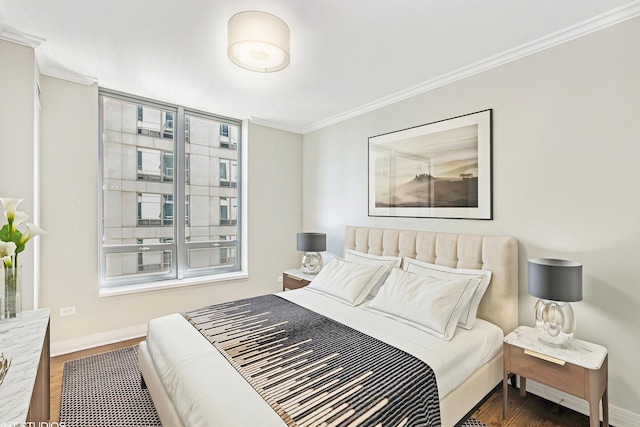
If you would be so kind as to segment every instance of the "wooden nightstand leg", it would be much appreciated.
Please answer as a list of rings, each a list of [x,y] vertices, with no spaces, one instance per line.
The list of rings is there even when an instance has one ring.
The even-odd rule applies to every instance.
[[[505,342],[503,345],[503,419],[506,419],[507,415],[508,401],[508,395],[509,375],[511,368],[511,346]]]
[[[604,427],[608,427],[608,356],[606,356],[600,368],[596,370],[585,370],[585,379],[587,387],[585,391],[587,394],[585,398],[589,403],[590,426],[595,427],[600,427],[599,407],[602,400],[603,423]]]
[[[609,414],[608,393],[608,387],[606,387],[603,394],[602,398],[603,420],[603,427],[609,427]]]
[[[589,401],[589,411],[590,423],[590,427],[599,427],[600,425],[599,414],[599,401],[597,397],[592,396]]]
[[[508,371],[504,370],[503,385],[503,419],[507,419],[508,394],[508,384],[509,380],[508,375]]]
[[[526,397],[526,378],[520,376],[520,390],[519,395],[522,397]]]

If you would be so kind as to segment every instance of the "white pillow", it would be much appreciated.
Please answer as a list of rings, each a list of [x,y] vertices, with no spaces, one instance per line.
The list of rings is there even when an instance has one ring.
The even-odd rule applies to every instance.
[[[340,301],[354,306],[360,304],[366,297],[373,287],[384,281],[390,267],[386,265],[370,266],[364,266],[338,258],[334,258],[325,266],[311,282],[307,288],[311,289],[332,297]]]
[[[463,310],[468,304],[480,280],[475,278],[469,278],[452,281],[421,276],[394,268],[389,275],[383,287],[369,305],[368,309],[411,325],[437,337],[449,341],[454,335],[459,318]]]
[[[360,265],[373,265],[377,266],[381,265],[385,265],[389,266],[389,272],[394,267],[400,267],[402,261],[402,257],[386,256],[379,256],[360,252],[353,250],[347,250],[345,256],[345,260],[354,262]],[[386,277],[370,291],[369,296],[374,297],[378,292]]]
[[[468,278],[476,278],[480,279],[480,283],[471,299],[470,303],[464,310],[460,318],[458,326],[467,329],[471,329],[475,323],[479,305],[490,283],[492,272],[485,270],[463,269],[458,269],[442,266],[432,264],[406,257],[403,259],[403,270],[414,273],[422,276],[452,280]]]

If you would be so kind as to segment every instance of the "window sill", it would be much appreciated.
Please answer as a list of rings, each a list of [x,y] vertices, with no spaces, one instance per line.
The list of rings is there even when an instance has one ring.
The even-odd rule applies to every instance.
[[[147,292],[191,286],[215,284],[223,282],[245,280],[249,277],[246,272],[241,271],[229,273],[221,274],[211,276],[203,276],[187,278],[180,280],[170,280],[130,285],[125,285],[99,289],[99,297],[109,297],[136,293]]]

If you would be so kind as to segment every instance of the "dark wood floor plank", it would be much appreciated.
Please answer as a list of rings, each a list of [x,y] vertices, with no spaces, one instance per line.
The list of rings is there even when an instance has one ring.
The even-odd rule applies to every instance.
[[[502,388],[495,392],[472,416],[491,427],[589,427],[589,417],[529,393],[523,398],[519,396],[519,389],[509,386],[509,391],[507,419],[502,419]]]

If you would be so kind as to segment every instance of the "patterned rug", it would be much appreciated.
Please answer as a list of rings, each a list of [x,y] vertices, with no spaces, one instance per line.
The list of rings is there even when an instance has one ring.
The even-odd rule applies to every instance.
[[[140,373],[138,365],[138,346],[133,346],[68,362],[64,365],[60,415],[60,424],[69,427],[155,427],[161,424],[148,391],[140,388]]]
[[[64,364],[60,417],[60,425],[67,427],[162,427],[148,391],[140,389],[140,374],[138,364],[138,346],[133,346],[68,362]],[[470,417],[462,427],[487,427],[486,425]]]

